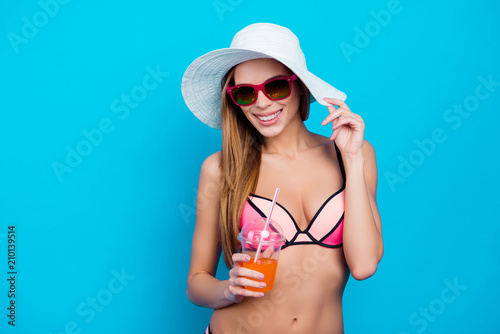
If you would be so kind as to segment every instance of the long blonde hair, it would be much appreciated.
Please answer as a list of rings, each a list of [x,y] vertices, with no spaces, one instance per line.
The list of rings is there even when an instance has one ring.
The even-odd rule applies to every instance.
[[[249,195],[255,192],[258,183],[262,152],[263,137],[255,128],[246,117],[239,106],[235,105],[226,92],[226,87],[234,84],[234,74],[235,66],[227,72],[221,83],[222,89],[221,128],[222,135],[221,164],[219,227],[220,242],[222,249],[225,263],[228,268],[232,267],[232,255],[240,250],[240,246],[237,236],[240,230],[241,211]],[[307,120],[309,113],[309,92],[303,83],[298,79],[301,94],[301,99],[299,109],[302,120]]]

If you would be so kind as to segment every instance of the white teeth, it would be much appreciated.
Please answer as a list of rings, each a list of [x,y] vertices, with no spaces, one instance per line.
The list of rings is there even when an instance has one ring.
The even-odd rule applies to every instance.
[[[266,116],[260,117],[262,116],[257,116],[260,120],[264,121],[268,121],[273,119],[278,116],[281,112],[281,110],[279,111],[275,114],[274,115]]]

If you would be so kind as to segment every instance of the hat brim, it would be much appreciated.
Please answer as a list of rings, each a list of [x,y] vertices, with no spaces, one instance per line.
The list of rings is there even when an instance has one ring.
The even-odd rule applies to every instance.
[[[346,100],[346,94],[337,89],[313,74],[302,66],[292,63],[284,59],[279,59],[268,54],[251,50],[234,48],[225,48],[212,51],[196,59],[187,69],[182,79],[181,88],[183,97],[189,109],[203,122],[213,128],[220,129],[221,95],[221,81],[224,76],[232,67],[245,61],[262,58],[272,58],[282,63],[298,76],[308,89],[311,94],[311,103],[315,101],[323,105],[329,105],[322,99],[326,97],[333,98],[342,100]]]

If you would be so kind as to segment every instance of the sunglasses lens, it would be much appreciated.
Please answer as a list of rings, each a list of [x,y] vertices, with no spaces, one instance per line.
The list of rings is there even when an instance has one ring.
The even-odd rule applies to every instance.
[[[252,103],[255,99],[255,92],[254,88],[250,87],[242,86],[244,87],[237,87],[232,90],[232,95],[234,99],[235,102],[240,105],[247,105]]]
[[[290,78],[280,79],[275,79],[263,84],[265,92],[269,99],[274,100],[278,100],[286,98],[290,95],[291,91],[290,80],[289,82]],[[250,104],[254,103],[257,96],[256,91],[261,89],[262,85],[243,85],[231,88],[231,94],[235,103],[241,106],[252,105]]]
[[[265,85],[265,89],[268,96],[272,99],[277,100],[285,98],[290,94],[290,86],[288,81],[284,79],[279,79],[281,80],[275,80],[270,82]]]

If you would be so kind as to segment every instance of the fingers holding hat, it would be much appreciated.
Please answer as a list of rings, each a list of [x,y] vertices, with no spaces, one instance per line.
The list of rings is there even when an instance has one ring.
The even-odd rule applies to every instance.
[[[335,105],[339,107],[340,108],[344,108],[348,110],[350,110],[348,106],[347,105],[344,100],[337,99],[333,98],[324,98],[323,100],[326,102],[332,104],[330,105]]]
[[[325,125],[332,122],[332,136],[329,138],[336,141],[338,147],[342,153],[347,153],[350,155],[355,155],[362,154],[362,146],[364,138],[364,128],[365,128],[363,119],[358,115],[352,112],[344,101],[336,99],[325,98],[324,100],[332,105],[327,106],[330,114],[325,118],[321,124]]]
[[[328,98],[324,98],[325,102],[332,104],[327,106],[327,108],[330,114],[325,119],[321,124],[324,125],[334,121],[341,116],[350,113],[352,113],[350,109],[344,101],[338,99]],[[337,106],[338,108],[335,107]]]

